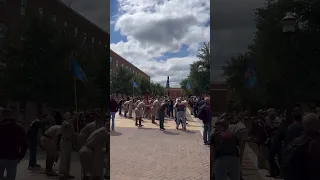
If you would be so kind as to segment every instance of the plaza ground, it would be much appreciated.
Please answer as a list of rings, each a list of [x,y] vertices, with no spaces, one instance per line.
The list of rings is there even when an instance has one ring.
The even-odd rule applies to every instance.
[[[175,130],[175,123],[173,119],[166,119],[165,125],[166,131],[160,131],[159,126],[153,124],[147,119],[143,121],[144,127],[140,128],[136,127],[134,119],[126,119],[118,115],[116,117],[116,122],[115,131],[111,133],[110,151],[111,179],[120,180],[209,180],[210,170],[210,152],[209,147],[203,145],[202,136],[202,126],[199,120],[191,117],[188,113],[187,117],[188,119],[187,131]],[[242,172],[245,180],[272,180],[265,177],[266,172],[256,170],[256,156],[248,145],[244,155]],[[44,173],[44,170],[32,172],[27,170],[28,161],[25,159],[18,165],[17,180],[30,180],[57,179],[57,177],[47,178]],[[71,166],[71,174],[77,177],[75,178],[80,180],[81,172],[81,167],[79,162],[77,153],[74,151]],[[39,151],[38,159],[38,163],[45,167],[45,155],[43,151]],[[58,169],[57,165],[54,169]]]

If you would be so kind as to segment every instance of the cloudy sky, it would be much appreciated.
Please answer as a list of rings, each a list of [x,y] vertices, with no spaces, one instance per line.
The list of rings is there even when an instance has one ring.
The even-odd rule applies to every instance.
[[[247,46],[251,43],[254,36],[255,29],[254,18],[254,9],[263,6],[265,0],[213,0],[211,6],[211,26],[210,31],[211,35],[212,57],[210,68],[211,72],[211,82],[223,81],[225,79],[220,76],[221,72],[220,67],[234,55],[245,50]]]
[[[158,82],[165,86],[167,76],[170,76],[170,87],[178,87],[182,79],[187,77],[189,73],[189,66],[192,62],[197,61],[196,52],[201,44],[210,40],[210,4],[208,0],[116,0],[110,0],[110,7],[111,11],[110,14],[111,22],[110,29],[111,49],[151,76],[151,80]]]

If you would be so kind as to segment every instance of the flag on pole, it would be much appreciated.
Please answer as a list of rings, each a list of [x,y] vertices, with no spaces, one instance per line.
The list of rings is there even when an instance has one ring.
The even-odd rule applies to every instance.
[[[167,94],[169,98],[170,96],[170,90],[169,79],[169,75],[167,78],[166,89],[167,87]]]
[[[88,80],[84,72],[81,68],[77,61],[75,60],[77,59],[73,59],[72,63],[72,67],[73,73],[74,78],[79,80],[86,84],[88,81]]]
[[[256,86],[257,82],[257,77],[254,69],[254,65],[253,61],[250,61],[248,65],[247,72],[246,70],[247,86],[248,88],[252,88],[252,87]]]
[[[190,89],[190,81],[188,81],[186,85],[186,88],[189,89]]]
[[[137,85],[135,81],[133,79],[132,82],[133,87],[137,87]]]

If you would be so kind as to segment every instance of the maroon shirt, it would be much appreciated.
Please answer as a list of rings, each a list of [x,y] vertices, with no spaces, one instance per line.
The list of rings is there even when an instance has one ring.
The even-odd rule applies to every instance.
[[[13,160],[20,160],[25,156],[27,148],[28,148],[27,139],[25,131],[21,125],[17,123],[13,120],[7,119],[9,120],[4,120],[0,122],[0,147],[1,145],[0,152],[0,159]]]
[[[118,110],[118,103],[113,99],[111,100],[110,101],[110,112],[117,112]]]

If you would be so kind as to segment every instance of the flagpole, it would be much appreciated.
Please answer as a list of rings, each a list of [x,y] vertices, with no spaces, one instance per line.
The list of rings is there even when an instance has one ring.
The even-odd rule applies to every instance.
[[[73,78],[74,82],[74,97],[75,103],[75,107],[76,113],[78,111],[77,98],[77,93],[76,84],[76,80],[77,79]]]

